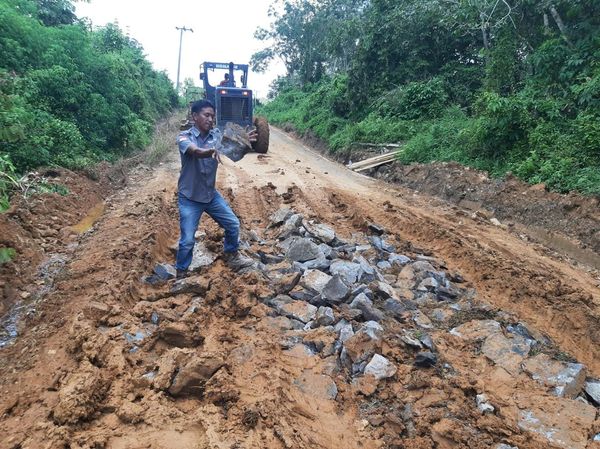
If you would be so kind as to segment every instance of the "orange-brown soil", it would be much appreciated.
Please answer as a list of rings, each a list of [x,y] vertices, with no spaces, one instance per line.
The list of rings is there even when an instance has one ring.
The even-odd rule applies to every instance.
[[[434,320],[424,331],[410,313],[382,320],[384,335],[377,350],[398,368],[392,377],[378,382],[368,376],[356,376],[339,365],[337,353],[326,350],[337,339],[326,326],[307,331],[293,327],[291,320],[277,313],[268,301],[282,285],[257,270],[236,276],[219,259],[187,280],[194,287],[176,294],[172,281],[152,287],[142,281],[157,262],[174,262],[173,247],[179,237],[175,190],[179,163],[175,150],[157,169],[134,168],[128,184],[106,199],[103,212],[91,229],[79,235],[59,230],[44,252],[25,211],[16,213],[21,227],[3,227],[2,244],[16,247],[19,257],[1,273],[6,297],[17,298],[25,291],[38,298],[28,317],[22,317],[18,339],[0,349],[0,447],[13,449],[62,448],[345,448],[495,448],[500,442],[522,449],[561,447],[594,448],[593,436],[600,431],[596,408],[578,400],[557,398],[510,361],[485,357],[480,340],[460,338],[448,330],[469,322],[493,318],[502,324],[525,322],[545,344],[540,352],[586,364],[588,377],[600,377],[600,295],[598,273],[548,251],[542,245],[526,241],[514,232],[492,224],[487,217],[467,212],[445,202],[354,173],[322,157],[277,130],[272,130],[269,155],[249,155],[237,165],[226,160],[220,171],[219,186],[241,220],[244,238],[250,241],[250,252],[277,253],[277,229],[269,228],[269,216],[283,205],[311,220],[330,226],[341,240],[362,242],[370,222],[380,225],[399,254],[431,261],[438,269],[464,278],[459,287],[472,307],[443,322]],[[76,224],[107,194],[81,178],[76,185],[86,186],[79,198],[44,196],[33,215],[60,222],[63,229]],[[433,369],[414,366],[415,350],[400,339],[405,332],[430,334],[439,360]],[[556,416],[555,426],[564,432],[567,443],[554,442],[521,424],[523,413]],[[66,254],[48,289],[36,284],[38,266],[54,249]],[[218,253],[223,232],[206,216],[201,224],[205,246]],[[483,413],[477,408],[476,395],[486,394],[495,412]],[[335,316],[344,316],[357,327],[347,308],[334,308]],[[432,317],[433,306],[423,305],[419,313]],[[21,281],[16,269],[27,271]]]

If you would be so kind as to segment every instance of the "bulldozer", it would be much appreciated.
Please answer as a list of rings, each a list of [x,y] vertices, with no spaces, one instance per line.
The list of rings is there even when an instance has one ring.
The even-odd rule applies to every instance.
[[[248,64],[242,64],[215,62],[203,62],[200,66],[200,79],[203,83],[204,93],[204,98],[212,102],[215,106],[216,128],[223,129],[229,125],[237,125],[244,129],[255,126],[257,133],[257,141],[252,143],[252,150],[258,153],[267,153],[269,146],[269,136],[270,132],[268,121],[263,117],[254,116],[253,91],[247,87],[248,75]],[[223,81],[216,86],[211,85],[209,81],[209,71],[214,72],[215,70],[224,71]],[[193,124],[190,111],[188,111],[188,118],[181,124],[181,129],[189,129]],[[241,72],[238,83],[235,78]]]

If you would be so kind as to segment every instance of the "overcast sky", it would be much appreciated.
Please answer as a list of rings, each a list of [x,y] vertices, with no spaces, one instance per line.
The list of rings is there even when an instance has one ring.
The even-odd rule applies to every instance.
[[[145,52],[156,69],[166,71],[175,84],[177,73],[177,64],[180,32],[175,27],[183,27],[192,28],[194,32],[184,32],[183,39],[180,83],[187,77],[194,79],[196,85],[201,85],[199,78],[199,64],[204,61],[247,63],[254,52],[264,47],[264,43],[254,39],[253,34],[258,25],[267,27],[270,22],[267,12],[272,0],[224,0],[218,1],[186,0],[153,1],[143,0],[93,0],[89,3],[75,2],[77,15],[81,17],[88,17],[95,26],[117,21],[120,27],[143,46]],[[284,74],[285,70],[281,62],[274,63],[265,74],[249,74],[248,84],[255,92],[255,97],[265,97],[270,83],[279,74]]]

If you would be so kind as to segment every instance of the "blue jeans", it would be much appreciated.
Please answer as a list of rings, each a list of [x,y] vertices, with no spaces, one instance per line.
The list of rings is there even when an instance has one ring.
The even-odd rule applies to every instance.
[[[205,212],[223,228],[225,232],[224,245],[224,252],[234,252],[238,250],[239,244],[239,234],[240,222],[228,204],[217,191],[214,197],[209,203],[197,202],[189,199],[180,194],[178,196],[178,205],[180,217],[180,237],[176,260],[176,270],[187,270],[192,261],[193,249],[195,244],[195,240],[194,236],[200,221],[201,215]]]

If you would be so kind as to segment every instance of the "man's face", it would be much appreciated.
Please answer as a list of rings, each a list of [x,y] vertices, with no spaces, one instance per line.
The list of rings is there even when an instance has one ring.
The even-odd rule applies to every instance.
[[[214,123],[215,117],[215,112],[213,108],[209,107],[205,107],[198,112],[192,114],[196,128],[202,133],[208,133],[212,128]]]

